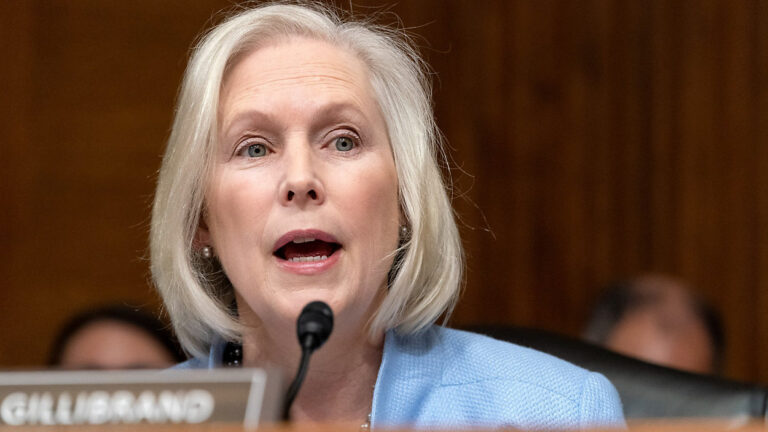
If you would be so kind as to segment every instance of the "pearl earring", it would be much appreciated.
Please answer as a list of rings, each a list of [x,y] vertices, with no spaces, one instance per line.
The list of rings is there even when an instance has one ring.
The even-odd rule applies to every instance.
[[[203,257],[207,259],[209,259],[213,256],[213,252],[212,247],[208,246],[204,246],[201,251]]]
[[[409,234],[409,230],[407,226],[405,225],[401,225],[399,228],[399,235],[401,240],[407,239],[407,238]]]

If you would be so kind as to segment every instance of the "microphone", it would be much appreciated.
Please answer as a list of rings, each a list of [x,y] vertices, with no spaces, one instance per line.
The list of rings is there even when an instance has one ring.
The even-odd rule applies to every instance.
[[[288,422],[290,408],[306,375],[309,363],[310,355],[327,340],[333,328],[333,313],[330,307],[325,303],[321,301],[313,301],[306,305],[301,312],[297,320],[297,336],[302,352],[300,364],[297,373],[286,394],[282,419]]]

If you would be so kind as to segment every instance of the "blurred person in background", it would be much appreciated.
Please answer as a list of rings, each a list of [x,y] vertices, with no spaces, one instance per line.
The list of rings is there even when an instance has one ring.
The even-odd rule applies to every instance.
[[[120,305],[116,305],[83,311],[72,317],[65,323],[54,340],[48,362],[49,366],[67,369],[121,369],[166,368],[184,360],[185,358],[167,325],[163,323],[152,315],[137,308]]]
[[[724,337],[721,321],[715,310],[696,296],[684,281],[665,275],[649,274],[609,286],[602,295],[594,309],[583,336],[587,340],[626,355],[664,366],[702,374],[721,374],[723,365]]]

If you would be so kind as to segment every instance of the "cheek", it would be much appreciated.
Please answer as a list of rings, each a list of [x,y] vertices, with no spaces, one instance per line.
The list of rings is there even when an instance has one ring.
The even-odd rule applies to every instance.
[[[218,176],[218,181],[214,182],[209,190],[208,198],[208,223],[213,245],[219,252],[224,254],[233,249],[239,249],[250,243],[246,240],[261,235],[269,206],[267,205],[273,194],[269,192],[269,188],[264,187],[265,181],[256,181],[250,176],[235,172],[236,173],[223,173]]]
[[[366,215],[371,219],[363,219],[362,222],[369,223],[374,222],[377,220],[381,223],[388,224],[394,217],[395,221],[398,213],[397,192],[397,187],[386,182],[382,182],[378,184],[370,184],[362,186],[357,186],[359,190],[357,194],[358,198],[352,204],[358,214]]]
[[[379,163],[361,170],[354,180],[345,182],[346,195],[344,212],[347,216],[347,222],[355,227],[361,237],[369,239],[370,247],[385,248],[387,253],[397,246],[397,234],[400,217],[397,178],[393,164],[390,160],[389,164]]]

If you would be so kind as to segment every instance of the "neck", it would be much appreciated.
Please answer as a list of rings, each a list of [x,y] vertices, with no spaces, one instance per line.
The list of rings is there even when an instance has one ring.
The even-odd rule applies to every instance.
[[[363,423],[371,410],[374,389],[382,356],[382,344],[358,345],[360,349],[348,349],[356,345],[346,345],[342,347],[325,346],[314,354],[310,362],[310,370],[291,410],[292,419],[299,421],[346,421]],[[324,347],[328,351],[322,352]]]
[[[336,329],[327,342],[312,354],[307,374],[291,409],[291,417],[296,421],[345,421],[364,423],[371,409],[374,387],[377,377],[383,349],[383,334],[372,341],[365,331],[345,332]],[[271,336],[261,327],[257,327],[243,337],[243,365],[247,367],[269,367],[281,369],[284,376],[291,380],[295,375],[299,364],[301,353],[295,337],[286,337],[282,335]]]

